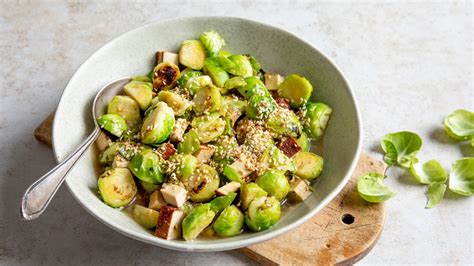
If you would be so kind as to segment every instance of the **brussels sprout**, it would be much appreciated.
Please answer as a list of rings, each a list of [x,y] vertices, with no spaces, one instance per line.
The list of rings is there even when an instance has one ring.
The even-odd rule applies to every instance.
[[[396,163],[405,168],[410,168],[412,164],[417,163],[418,159],[416,156],[422,146],[422,140],[416,133],[406,131],[391,133],[384,136],[381,142],[381,146],[385,153],[384,160],[390,167]]]
[[[256,232],[265,230],[271,227],[276,224],[279,220],[281,215],[281,210],[280,203],[275,197],[271,197],[261,196],[263,197],[256,198],[251,202],[247,211],[245,215],[245,223],[249,229]]]
[[[231,52],[227,50],[221,49],[219,53],[218,52],[218,56],[222,56],[227,57],[231,56],[232,54]]]
[[[227,80],[224,85],[222,92],[223,94],[227,94],[228,91],[235,88],[245,86],[246,84],[245,79],[242,77],[236,76]]]
[[[215,60],[214,58],[208,58],[205,63],[203,71],[208,75],[210,76],[215,85],[219,87],[223,87],[225,83],[229,78],[229,76],[227,72],[222,68],[219,65]]]
[[[143,123],[141,130],[141,138],[142,142],[146,144],[155,145],[164,142],[168,138],[171,133],[174,126],[175,121],[173,109],[167,106],[167,104],[163,102],[159,102],[156,106],[154,110],[146,117]]]
[[[107,164],[112,163],[113,160],[115,156],[118,152],[121,147],[122,144],[117,142],[113,142],[100,154],[99,158],[99,162],[102,164]]]
[[[210,30],[201,34],[200,39],[206,48],[208,52],[208,57],[212,57],[218,54],[222,47],[225,46],[225,42],[223,38],[215,31],[214,30]]]
[[[358,179],[357,185],[357,189],[360,196],[365,200],[372,203],[377,203],[385,201],[394,196],[396,194],[388,187],[383,184],[384,176],[378,173],[366,173]]]
[[[98,186],[99,192],[104,202],[110,206],[116,208],[125,206],[129,204],[135,196],[137,192],[137,188],[134,180],[130,171],[126,168],[112,168],[107,170],[99,177],[98,182]]]
[[[275,133],[283,136],[287,136],[297,138],[300,134],[302,132],[302,128],[299,120],[295,113],[291,110],[284,108],[278,106],[274,112],[270,113],[266,122],[266,127],[270,130]]]
[[[184,140],[178,144],[178,152],[180,153],[191,154],[199,150],[200,146],[199,136],[196,130],[191,130],[184,134]]]
[[[223,66],[225,70],[231,74],[238,76],[247,77],[251,77],[253,74],[253,69],[251,64],[249,60],[246,56],[242,55],[232,55],[227,58],[235,64],[231,66],[233,67],[227,67]]]
[[[185,88],[188,89],[189,92],[191,96],[194,96],[198,90],[209,85],[213,85],[212,80],[209,76],[205,75],[200,75],[202,76],[192,77],[190,78],[186,84]]]
[[[252,67],[253,71],[253,76],[255,76],[260,72],[261,68],[261,66],[259,62],[253,57],[249,55],[247,55],[248,58]]]
[[[246,85],[238,88],[239,93],[247,99],[251,97],[252,95],[256,93],[262,95],[269,95],[269,93],[264,84],[261,80],[256,77],[248,77],[250,78],[245,78],[245,81]]]
[[[269,196],[274,196],[276,199],[281,200],[285,198],[288,193],[290,188],[289,183],[283,172],[276,170],[269,170],[264,173],[257,178],[256,182],[261,188],[267,192]]]
[[[121,116],[130,125],[137,124],[140,120],[140,108],[137,102],[129,96],[117,95],[112,98],[108,105],[107,114],[116,114]]]
[[[215,142],[215,147],[216,147],[214,155],[213,154],[213,159],[216,161],[227,159],[231,157],[230,152],[231,150],[235,149],[238,145],[236,138],[232,135],[221,135]]]
[[[304,77],[297,74],[293,74],[286,77],[283,81],[278,87],[278,94],[282,97],[290,100],[291,106],[296,107],[301,106],[307,102],[312,94],[313,88],[310,82]]]
[[[119,137],[128,129],[126,121],[119,115],[115,114],[107,114],[99,117],[97,121],[100,127],[106,130],[110,133],[118,137]]]
[[[474,139],[474,112],[466,110],[460,109],[455,111],[451,114],[445,119],[444,124],[445,131],[447,135],[457,140],[465,140]]]
[[[195,70],[199,70],[203,68],[206,57],[206,53],[205,49],[203,45],[200,41],[196,40],[187,40],[182,43],[179,53],[179,62],[183,65],[190,68]]]
[[[140,109],[144,111],[148,108],[151,103],[151,102],[153,95],[153,88],[151,83],[142,81],[132,80],[131,82],[124,86],[124,90],[126,94],[133,98],[139,105]]]
[[[139,179],[146,182],[154,184],[158,184],[164,182],[164,177],[161,170],[160,163],[160,159],[158,155],[151,150],[144,150],[138,154],[133,157],[129,165],[129,168],[134,175]]]
[[[150,83],[152,82],[152,79],[148,77],[150,76],[143,76],[140,75],[132,77],[132,80],[135,81]]]
[[[237,195],[235,192],[230,192],[232,193],[228,193],[228,195],[217,197],[210,202],[210,207],[215,213],[219,213],[220,212],[227,207],[231,205]]]
[[[192,240],[199,236],[199,235],[205,228],[211,224],[215,216],[215,214],[210,208],[209,204],[205,204],[196,207],[192,209],[182,222],[182,234],[183,238],[187,241]]]
[[[298,145],[301,149],[302,151],[306,151],[306,152],[310,151],[311,145],[310,141],[308,137],[305,132],[301,132],[301,134],[299,138],[296,141]]]
[[[240,199],[242,203],[243,210],[247,209],[251,202],[256,198],[269,195],[268,194],[268,193],[255,183],[245,183],[241,185],[240,192]]]
[[[171,88],[175,85],[177,80],[180,75],[180,71],[178,66],[172,63],[168,62],[164,62],[159,64],[154,68],[153,73],[153,89],[156,91],[166,90]]]
[[[133,217],[139,224],[148,229],[154,228],[156,226],[159,216],[159,212],[155,210],[147,208],[143,206],[138,205],[134,205],[133,210]]]
[[[231,126],[233,127],[235,123],[245,110],[246,105],[248,104],[246,102],[238,99],[238,98],[231,96],[224,96],[223,98],[222,96],[223,107],[220,111],[220,113],[223,117],[228,118]]]
[[[258,93],[254,93],[248,100],[248,104],[246,107],[245,112],[247,116],[248,117],[252,119],[263,119],[265,118],[277,108],[277,106],[275,102],[272,97],[268,94],[266,94],[262,95]]]
[[[191,105],[188,101],[177,94],[169,91],[160,91],[157,97],[159,101],[161,101],[165,102],[168,106],[172,108],[176,116],[182,116],[185,112]]]
[[[205,202],[211,199],[215,194],[215,190],[218,189],[220,181],[217,171],[213,167],[203,164],[198,167],[188,179],[188,188],[190,199],[194,202]]]
[[[198,90],[193,99],[194,103],[194,111],[197,113],[209,112],[213,112],[219,110],[222,106],[222,98],[218,88],[212,85],[208,85]]]
[[[169,159],[172,163],[176,164],[176,175],[183,181],[190,177],[196,168],[198,163],[197,158],[189,154],[175,154]]]
[[[194,77],[202,76],[204,74],[200,71],[195,71],[189,68],[186,68],[186,69],[182,71],[180,76],[178,80],[177,79],[177,83],[181,88],[185,88],[185,87],[189,80],[190,79]]]
[[[226,207],[218,217],[214,223],[213,227],[216,233],[221,236],[228,237],[237,235],[241,233],[243,228],[244,220],[244,216],[240,210],[234,205]]]
[[[293,161],[296,167],[296,175],[304,179],[308,180],[312,180],[318,177],[321,173],[323,169],[324,162],[322,157],[313,153],[301,151],[293,157]]]
[[[270,168],[281,171],[285,172],[287,171],[291,172],[295,172],[296,171],[296,167],[293,161],[282,151],[274,145],[273,144],[265,150],[260,159],[262,166],[266,166],[266,169]]]
[[[159,185],[151,183],[150,183],[140,180],[140,184],[143,189],[147,192],[150,193],[156,190],[157,188],[158,190]]]
[[[226,122],[222,118],[221,119],[217,113],[214,113],[209,115],[197,117],[194,118],[191,123],[192,128],[195,129],[201,143],[207,143],[216,139],[221,135],[222,135],[226,126]]]
[[[306,107],[307,109],[305,117],[305,121],[304,128],[306,132],[310,137],[314,139],[318,139],[322,136],[324,131],[326,127],[330,116],[333,110],[328,106],[322,103],[308,103]]]

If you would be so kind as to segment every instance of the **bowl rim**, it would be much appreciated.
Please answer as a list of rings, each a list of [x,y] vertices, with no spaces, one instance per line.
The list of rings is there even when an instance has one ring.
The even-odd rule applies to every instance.
[[[282,28],[268,24],[245,18],[229,16],[190,16],[151,22],[127,31],[108,41],[86,58],[76,70],[67,83],[62,92],[56,111],[64,104],[64,96],[70,84],[75,80],[78,73],[95,54],[105,49],[113,43],[121,39],[127,34],[163,23],[180,23],[184,21],[189,21],[203,19],[228,19],[247,23],[251,23],[289,36],[298,40],[317,52],[333,66],[338,74],[342,77],[343,82],[348,89],[348,91],[355,108],[358,131],[359,131],[355,155],[341,182],[336,187],[328,196],[324,198],[318,206],[304,215],[294,222],[281,228],[246,239],[221,243],[214,243],[212,240],[207,243],[191,244],[184,242],[178,242],[161,239],[152,235],[148,236],[138,236],[130,229],[116,224],[109,220],[103,219],[85,204],[73,190],[66,179],[66,184],[69,191],[73,197],[85,210],[99,221],[115,231],[134,239],[169,249],[183,251],[206,252],[230,250],[244,247],[266,241],[283,234],[299,226],[311,218],[329,203],[340,192],[350,179],[351,175],[355,168],[360,156],[362,143],[363,130],[360,112],[356,97],[348,80],[338,65],[334,62],[323,52],[310,43],[298,36]],[[57,141],[55,137],[55,128],[59,126],[57,119],[54,118],[52,128],[52,146],[55,159],[58,163],[60,162],[58,154]]]

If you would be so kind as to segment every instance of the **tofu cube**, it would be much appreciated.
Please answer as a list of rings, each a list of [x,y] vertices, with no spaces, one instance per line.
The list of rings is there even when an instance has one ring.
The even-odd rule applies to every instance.
[[[231,165],[227,165],[224,169],[224,175],[226,175],[227,176],[229,180],[238,181],[236,180],[244,181],[244,177],[245,178],[250,175],[253,171],[249,170],[245,165],[245,162],[240,159],[234,161]]]
[[[197,159],[199,165],[200,164],[207,163],[212,157],[215,151],[215,149],[206,145],[200,145],[200,149],[196,152],[195,151],[194,155]]]
[[[177,207],[181,207],[184,203],[186,201],[187,191],[187,190],[180,186],[173,184],[165,183],[160,190],[161,193],[165,201],[169,204]]]
[[[112,164],[112,167],[115,168],[128,168],[129,164],[129,161],[121,155],[120,154],[116,154],[114,157]]]
[[[186,130],[189,125],[190,124],[188,120],[181,118],[180,118],[176,120],[176,121],[171,134],[170,137],[171,142],[175,142],[174,143],[178,142],[182,142],[184,139],[183,137]]]
[[[167,203],[164,199],[161,192],[158,190],[156,190],[150,195],[149,200],[148,208],[156,210],[160,210],[162,207],[167,205]]]
[[[221,196],[223,195],[227,195],[232,192],[236,192],[240,189],[241,185],[239,182],[233,181],[221,187],[216,190],[216,194]]]
[[[291,201],[296,202],[301,202],[305,200],[312,192],[308,182],[299,178],[295,178],[294,181],[290,182],[290,190],[288,194],[288,197]]]
[[[105,133],[101,131],[96,141],[96,144],[98,148],[99,152],[100,153],[104,151],[109,145],[111,142],[111,140],[109,136]]]
[[[180,64],[179,63],[179,61],[178,54],[168,52],[164,51],[158,51],[156,54],[156,62],[157,64],[165,62],[172,63],[176,65]]]
[[[280,83],[282,83],[284,79],[282,76],[276,73],[265,73],[264,75],[265,85],[269,91],[273,90],[277,90]]]
[[[167,240],[178,239],[181,235],[181,223],[184,217],[184,214],[180,209],[169,206],[165,206],[160,209],[160,212],[155,232],[156,236]]]

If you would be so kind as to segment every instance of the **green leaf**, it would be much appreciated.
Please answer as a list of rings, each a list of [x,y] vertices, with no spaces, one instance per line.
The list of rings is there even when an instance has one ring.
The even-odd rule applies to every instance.
[[[384,176],[378,173],[367,173],[359,178],[357,184],[357,189],[360,196],[365,200],[372,203],[377,203],[385,201],[397,194],[393,191],[383,183]]]
[[[445,131],[447,135],[457,140],[468,140],[474,138],[474,112],[466,110],[460,109],[455,111],[446,118],[444,122]]]
[[[428,186],[428,189],[426,195],[428,200],[426,206],[424,207],[428,209],[434,207],[438,205],[442,200],[444,196],[446,189],[447,186],[443,183],[433,183]]]
[[[449,189],[454,192],[458,194],[466,196],[470,196],[474,195],[474,157],[467,157],[456,161],[452,166],[451,171],[449,175]]]
[[[430,184],[438,182],[444,183],[447,179],[447,174],[445,170],[438,161],[434,160],[426,161],[422,166],[420,163],[412,164],[410,171],[415,178],[419,183],[426,184]]]
[[[384,160],[390,167],[396,163],[401,166],[407,168],[411,167],[411,165],[418,162],[416,155],[422,146],[422,141],[420,137],[415,133],[410,132],[406,131],[402,131],[385,135],[381,143],[382,148],[385,153]]]

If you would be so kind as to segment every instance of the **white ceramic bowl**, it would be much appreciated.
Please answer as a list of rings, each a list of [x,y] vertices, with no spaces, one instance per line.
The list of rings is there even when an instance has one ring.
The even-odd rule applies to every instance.
[[[267,25],[239,18],[221,17],[195,17],[152,23],[126,33],[106,44],[86,60],[75,73],[65,88],[56,112],[53,127],[53,147],[57,160],[61,161],[79,145],[93,129],[91,110],[92,100],[99,89],[111,81],[127,76],[145,74],[153,67],[156,50],[177,51],[183,40],[198,38],[200,33],[209,29],[216,29],[226,40],[226,48],[234,53],[250,53],[259,60],[263,69],[285,75],[298,73],[308,78],[314,87],[312,99],[324,102],[333,107],[333,113],[322,143],[321,153],[325,160],[325,170],[314,185],[314,192],[311,196],[285,213],[277,225],[266,231],[213,240],[199,240],[188,242],[181,240],[167,241],[154,236],[124,213],[107,206],[97,197],[97,178],[94,168],[94,154],[90,149],[77,164],[66,179],[66,184],[72,194],[85,209],[100,221],[117,231],[135,239],[171,249],[190,251],[213,251],[235,249],[264,241],[284,233],[301,224],[317,213],[343,188],[356,164],[360,151],[362,131],[360,117],[356,101],[348,83],[339,69],[323,53],[297,37],[283,30]]]

